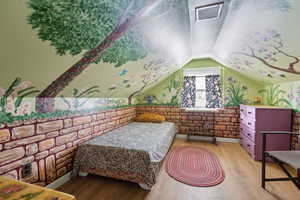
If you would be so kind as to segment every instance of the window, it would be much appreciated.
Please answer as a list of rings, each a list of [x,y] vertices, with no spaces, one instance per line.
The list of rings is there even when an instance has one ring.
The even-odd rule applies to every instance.
[[[220,69],[217,67],[210,68],[192,69],[188,70],[184,70],[184,88],[182,96],[182,106],[188,108],[221,108],[222,106],[221,90],[220,79]]]
[[[205,20],[210,19],[218,19],[220,17],[224,3],[225,2],[219,2],[221,3],[212,4],[199,7],[195,8],[195,12],[196,22]]]
[[[206,89],[205,80],[205,76],[196,76],[196,98],[195,107],[199,107],[204,108],[206,107]]]

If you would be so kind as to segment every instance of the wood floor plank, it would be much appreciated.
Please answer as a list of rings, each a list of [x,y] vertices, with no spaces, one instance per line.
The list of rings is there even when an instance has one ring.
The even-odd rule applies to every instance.
[[[187,142],[182,139],[176,139],[172,147],[181,146],[187,146],[204,147],[216,153],[225,171],[225,178],[224,182],[216,186],[207,188],[190,186],[180,183],[168,176],[163,167],[158,177],[156,184],[150,192],[142,190],[137,184],[103,177],[90,175],[86,177],[80,177],[65,184],[58,189],[59,190],[76,196],[78,200],[144,200],[142,199],[151,200],[214,200],[300,200],[300,192],[291,182],[275,182],[267,183],[267,190],[263,190],[260,186],[261,163],[255,161],[244,151],[238,143],[218,143],[218,146],[212,144],[198,141]],[[274,164],[268,163],[267,175],[275,177],[284,176],[284,173]]]

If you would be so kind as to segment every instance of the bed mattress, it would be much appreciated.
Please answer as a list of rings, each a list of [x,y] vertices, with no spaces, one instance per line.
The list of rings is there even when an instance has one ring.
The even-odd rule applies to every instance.
[[[115,147],[127,149],[139,150],[146,151],[149,155],[151,162],[160,162],[165,156],[171,144],[176,133],[176,128],[175,124],[170,122],[159,123],[152,123],[134,122],[127,125],[117,129],[104,134],[89,141],[85,144],[94,145]]]

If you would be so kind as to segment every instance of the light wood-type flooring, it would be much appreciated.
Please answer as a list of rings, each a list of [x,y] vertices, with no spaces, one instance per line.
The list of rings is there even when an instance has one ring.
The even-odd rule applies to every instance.
[[[224,169],[226,177],[224,182],[217,186],[204,188],[198,187],[194,187],[183,184],[169,177],[165,171],[163,166],[158,177],[157,182],[150,192],[142,190],[137,184],[98,176],[90,175],[86,177],[80,177],[65,184],[57,189],[76,196],[77,200],[165,200],[300,200],[300,191],[291,182],[271,182],[267,183],[267,191],[260,188],[261,163],[254,161],[238,143],[231,143],[219,142],[217,146],[210,143],[198,141],[187,142],[183,139],[175,139],[172,148],[179,146],[191,146],[207,148],[217,154]],[[284,174],[278,167],[273,164],[268,164],[267,175],[275,177],[284,176]]]

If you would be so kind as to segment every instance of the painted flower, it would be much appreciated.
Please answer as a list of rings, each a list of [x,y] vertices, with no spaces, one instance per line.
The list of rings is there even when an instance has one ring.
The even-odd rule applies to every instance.
[[[15,87],[15,90],[18,91],[28,88],[31,84],[30,82],[26,81],[22,81],[19,85]]]
[[[30,103],[29,102],[26,102],[22,103],[20,107],[18,109],[16,114],[19,115],[23,115],[30,114]]]
[[[14,98],[9,97],[8,99],[7,97],[7,101],[6,112],[9,113],[14,113],[15,109],[14,100]]]
[[[5,89],[1,87],[0,88],[0,97],[4,95],[5,93]]]
[[[177,96],[177,90],[174,88],[172,88],[170,92],[170,96],[173,97],[173,96]]]

